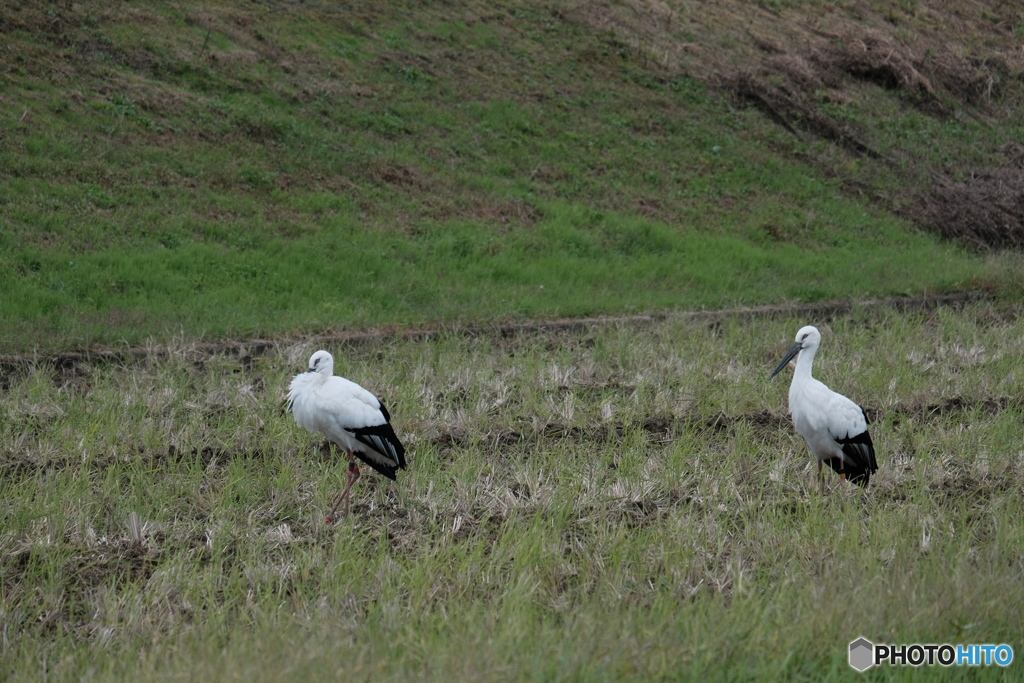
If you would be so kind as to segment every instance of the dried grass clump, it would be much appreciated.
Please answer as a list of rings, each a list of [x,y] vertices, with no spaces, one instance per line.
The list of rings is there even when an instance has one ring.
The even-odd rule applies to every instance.
[[[938,96],[931,82],[919,69],[923,62],[921,55],[915,53],[912,48],[899,44],[889,37],[873,31],[862,34],[847,35],[839,43],[820,48],[819,57],[824,63],[854,77],[870,81],[886,88],[899,90],[905,93],[916,103],[926,106],[932,106],[938,103]]]
[[[984,249],[1024,249],[1024,144],[1010,143],[1002,149],[1007,158],[1006,165],[993,169],[974,169],[962,180],[941,179],[930,193],[919,200],[921,217],[929,228],[946,238]]]

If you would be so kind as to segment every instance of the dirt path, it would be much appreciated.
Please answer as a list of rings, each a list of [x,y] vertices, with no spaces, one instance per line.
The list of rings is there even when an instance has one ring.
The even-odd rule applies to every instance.
[[[615,325],[641,325],[673,318],[710,322],[739,318],[746,319],[779,316],[800,316],[817,320],[829,320],[849,313],[854,310],[887,308],[901,312],[932,310],[941,307],[956,307],[989,299],[983,292],[968,291],[947,294],[850,301],[834,301],[814,303],[791,303],[723,309],[614,316],[529,320],[478,325],[463,325],[448,323],[409,328],[396,327],[346,331],[307,336],[290,336],[274,339],[224,340],[194,344],[188,348],[193,355],[202,356],[235,353],[244,361],[261,355],[274,348],[289,344],[312,342],[324,345],[343,345],[356,346],[375,343],[391,338],[428,339],[444,333],[472,336],[490,336],[505,337],[523,334],[581,330],[596,326]],[[40,364],[50,364],[63,371],[73,370],[78,365],[125,364],[170,354],[169,346],[155,345],[117,349],[105,348],[49,354],[27,354],[0,356],[0,379]]]
[[[768,317],[779,315],[800,315],[820,321],[846,314],[858,308],[891,308],[898,311],[930,310],[944,306],[960,306],[988,299],[983,292],[955,292],[950,294],[812,303],[788,303],[714,310],[676,311],[630,315],[603,315],[594,317],[556,318],[478,325],[440,324],[416,328],[380,328],[369,330],[341,331],[307,337],[291,336],[274,339],[223,340],[189,345],[189,352],[202,356],[236,352],[242,359],[255,357],[282,345],[312,342],[325,345],[357,345],[378,343],[391,338],[428,339],[443,334],[510,337],[515,335],[573,331],[608,325],[644,325],[674,317],[713,322],[736,317],[745,318]],[[124,348],[100,348],[51,354],[20,354],[0,356],[0,379],[42,364],[48,364],[62,371],[69,371],[81,365],[127,364],[147,358],[167,355],[171,351],[168,346],[156,344]]]

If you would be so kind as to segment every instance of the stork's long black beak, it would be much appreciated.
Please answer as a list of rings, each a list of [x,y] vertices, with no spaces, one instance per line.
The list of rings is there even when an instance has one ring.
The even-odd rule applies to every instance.
[[[316,369],[314,368],[311,368],[307,369],[306,373],[316,372]]]
[[[789,349],[782,360],[772,373],[770,379],[779,373],[792,359],[795,356],[802,350],[802,343],[797,340]]]

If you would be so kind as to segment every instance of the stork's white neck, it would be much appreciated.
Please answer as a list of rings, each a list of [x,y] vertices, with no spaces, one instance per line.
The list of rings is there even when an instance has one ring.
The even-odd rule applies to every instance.
[[[794,375],[794,379],[799,378],[803,380],[809,380],[812,376],[811,372],[813,360],[818,346],[809,346],[808,348],[802,349],[798,355]]]

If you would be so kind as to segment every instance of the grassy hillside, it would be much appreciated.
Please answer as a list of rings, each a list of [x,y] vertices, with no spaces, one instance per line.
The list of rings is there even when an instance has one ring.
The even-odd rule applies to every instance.
[[[1024,333],[1021,310],[976,305],[901,316],[883,307],[828,320],[815,374],[867,407],[881,466],[865,494],[831,475],[822,498],[807,447],[791,427],[784,407],[788,373],[769,381],[768,374],[804,317],[701,320],[670,316],[662,322],[469,337],[454,335],[337,347],[338,369],[386,397],[412,466],[393,484],[370,472],[356,484],[351,517],[327,528],[323,519],[345,477],[345,462],[331,457],[281,409],[284,386],[317,346],[281,344],[257,358],[206,354],[182,342],[168,356],[123,366],[81,363],[58,369],[44,365],[10,378],[0,410],[0,493],[6,525],[0,536],[0,669],[9,680],[627,680],[861,680],[846,664],[847,644],[862,634],[875,642],[1010,643],[1020,656],[1020,606],[1024,600],[1024,461],[1021,451]],[[1010,667],[928,669],[947,680],[1007,680],[1021,664]],[[907,679],[923,671],[880,669],[870,680]]]
[[[1007,115],[1020,100],[1020,70],[1008,56],[1020,21],[1008,3],[954,3],[961,11],[991,17],[976,24],[971,58],[1000,78],[979,98],[963,98],[933,86],[942,106],[926,106],[896,79],[892,88],[840,72],[806,98],[760,59],[794,30],[831,3],[744,3],[616,4],[472,1],[451,3],[2,3],[0,12],[0,287],[1,350],[50,350],[172,335],[241,336],[316,331],[338,327],[518,316],[566,315],[973,289],[1013,293],[1021,273],[1018,258],[976,252],[923,232],[936,183],[979,177],[963,170],[985,165],[996,178],[1011,143],[1024,141],[1019,119]],[[850,3],[840,4],[842,21],[872,31],[890,25],[909,51],[927,38],[960,49],[962,33],[938,34],[929,3]]]

